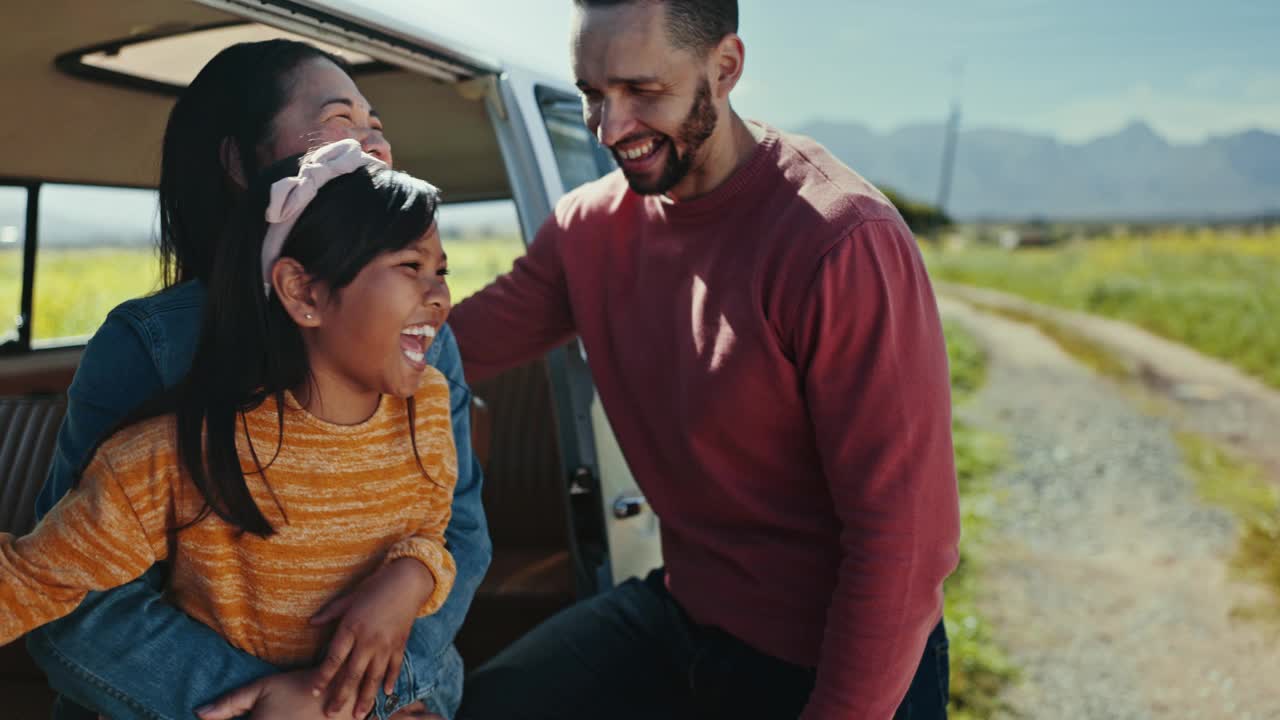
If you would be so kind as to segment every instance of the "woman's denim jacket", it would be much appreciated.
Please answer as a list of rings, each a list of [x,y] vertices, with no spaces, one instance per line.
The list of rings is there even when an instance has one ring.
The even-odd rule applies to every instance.
[[[114,718],[194,718],[193,709],[255,679],[281,670],[230,646],[219,634],[162,600],[163,567],[157,566],[142,579],[110,591],[91,594],[73,614],[28,635],[29,650],[61,696],[56,717],[77,717],[76,703]],[[68,393],[68,411],[60,429],[50,474],[37,501],[37,515],[42,517],[71,486],[74,474],[98,440],[144,400],[180,381],[190,367],[197,344],[205,291],[199,283],[187,282],[146,298],[129,301],[114,309],[87,346]],[[448,601],[436,614],[416,620],[406,651],[402,673],[392,694],[380,696],[375,715],[385,718],[410,702],[423,699],[431,710],[451,719],[461,698],[462,664],[452,643],[491,559],[491,545],[481,502],[481,470],[471,451],[470,415],[471,393],[464,380],[455,337],[446,325],[430,347],[426,360],[448,378],[458,462],[458,478],[446,540],[457,565],[457,579]]]

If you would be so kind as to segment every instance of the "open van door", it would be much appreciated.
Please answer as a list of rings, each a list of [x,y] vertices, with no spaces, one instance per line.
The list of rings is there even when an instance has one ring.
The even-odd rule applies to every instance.
[[[592,388],[585,423],[589,424],[594,444],[600,498],[610,562],[610,584],[617,584],[630,577],[642,577],[662,563],[657,518],[638,489],[597,395]],[[540,85],[535,92],[538,110],[550,144],[562,194],[616,169],[612,157],[591,135],[584,124],[581,101],[578,95]],[[590,360],[577,342],[578,360]]]

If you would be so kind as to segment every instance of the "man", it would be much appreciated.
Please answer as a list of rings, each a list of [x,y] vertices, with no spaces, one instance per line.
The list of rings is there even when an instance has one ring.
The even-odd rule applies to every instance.
[[[456,308],[452,321],[470,380],[478,380],[542,354],[578,333],[584,342],[601,399],[635,477],[661,520],[666,571],[629,583],[563,611],[473,674],[464,693],[463,718],[872,718],[945,716],[946,662],[941,583],[957,564],[958,506],[952,454],[946,354],[932,291],[911,233],[886,198],[814,142],[739,118],[728,100],[745,67],[735,0],[577,0],[571,52],[588,126],[616,158],[621,170],[566,195],[511,273]]]

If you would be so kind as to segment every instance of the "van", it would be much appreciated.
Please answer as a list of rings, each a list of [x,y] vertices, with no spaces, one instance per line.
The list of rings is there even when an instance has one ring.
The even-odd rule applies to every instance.
[[[445,190],[444,223],[455,209],[496,201],[519,219],[510,255],[521,253],[562,194],[613,169],[612,161],[584,127],[578,92],[568,83],[466,47],[433,12],[415,7],[393,17],[372,3],[338,0],[129,0],[116,3],[46,0],[36,5],[6,2],[0,10],[0,63],[7,109],[0,121],[0,369],[0,531],[23,533],[31,527],[35,495],[44,479],[65,405],[64,396],[88,336],[117,302],[157,289],[158,264],[151,250],[162,133],[175,96],[211,56],[233,42],[280,37],[304,38],[348,59],[357,83],[387,123],[399,168],[428,179]],[[485,470],[484,502],[494,544],[494,560],[456,643],[469,667],[475,667],[553,612],[661,564],[656,520],[639,495],[601,409],[581,346],[576,342],[474,388],[474,443]],[[8,718],[47,717],[52,693],[18,641],[0,649],[0,692]],[[466,240],[445,237],[454,266],[467,262]],[[496,274],[510,267],[506,260],[460,270]]]

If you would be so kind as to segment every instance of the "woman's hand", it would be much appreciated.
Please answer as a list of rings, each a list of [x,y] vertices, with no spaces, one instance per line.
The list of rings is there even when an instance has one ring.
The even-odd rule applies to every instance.
[[[197,716],[203,720],[230,720],[247,714],[251,720],[323,720],[326,716],[322,702],[313,692],[315,670],[308,669],[272,675],[258,680],[223,696],[210,704],[196,709]]]
[[[315,670],[301,670],[266,677],[225,695],[209,705],[197,709],[197,715],[203,720],[228,720],[248,714],[249,720],[319,720],[326,718],[321,701],[312,691]],[[391,716],[390,720],[445,720],[442,716],[427,711],[424,703],[420,701],[404,707]]]
[[[380,685],[386,694],[391,693],[400,674],[405,646],[417,613],[435,589],[435,578],[423,563],[413,558],[400,558],[389,563],[361,583],[350,593],[331,602],[312,618],[312,624],[323,624],[342,618],[329,645],[328,653],[313,676],[311,689],[315,698],[325,694],[325,712],[332,717],[347,707],[352,709],[352,718],[362,718],[372,710]]]

